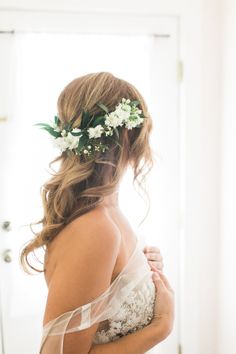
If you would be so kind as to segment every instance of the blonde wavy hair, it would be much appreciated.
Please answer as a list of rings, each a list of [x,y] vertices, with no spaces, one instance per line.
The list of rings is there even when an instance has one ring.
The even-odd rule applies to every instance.
[[[82,109],[86,110],[95,115],[103,112],[95,103],[101,102],[108,107],[109,111],[113,110],[123,97],[140,101],[139,106],[145,117],[142,127],[129,130],[121,126],[119,137],[120,146],[114,143],[109,143],[109,150],[104,153],[97,151],[92,161],[85,161],[82,156],[73,154],[69,155],[65,151],[48,164],[53,171],[51,179],[44,184],[40,190],[43,205],[44,215],[42,219],[29,225],[35,237],[26,244],[20,254],[20,263],[28,274],[30,268],[38,272],[45,272],[34,267],[29,261],[29,255],[41,247],[45,249],[65,226],[79,216],[94,208],[103,201],[103,197],[115,192],[125,169],[129,164],[133,170],[133,186],[137,185],[150,200],[144,185],[146,176],[153,166],[153,156],[149,141],[149,136],[152,129],[152,120],[150,116],[144,99],[136,88],[128,82],[116,77],[107,71],[88,74],[75,79],[66,86],[59,96],[57,104],[59,118],[65,124],[69,122],[72,117],[77,117],[73,124],[73,128],[80,128]],[[42,224],[42,230],[37,233],[33,231],[32,225]],[[50,166],[56,162],[60,162],[58,171],[54,171]]]

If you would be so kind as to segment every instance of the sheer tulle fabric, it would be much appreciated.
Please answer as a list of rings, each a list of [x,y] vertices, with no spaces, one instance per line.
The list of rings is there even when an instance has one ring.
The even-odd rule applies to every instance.
[[[96,323],[101,323],[102,321],[111,320],[120,310],[123,304],[128,300],[132,293],[139,290],[144,285],[149,284],[151,287],[153,296],[151,300],[152,311],[155,292],[155,287],[151,278],[152,272],[143,251],[143,243],[142,245],[139,239],[135,248],[128,262],[121,272],[111,284],[107,290],[91,302],[83,305],[73,310],[63,314],[46,324],[43,328],[43,332],[40,350],[40,354],[63,354],[63,343],[65,334],[80,331],[90,327]],[[142,301],[142,306],[147,306],[143,303]]]

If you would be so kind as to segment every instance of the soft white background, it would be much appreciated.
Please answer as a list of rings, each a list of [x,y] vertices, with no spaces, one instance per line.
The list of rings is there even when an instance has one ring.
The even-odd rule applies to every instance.
[[[170,15],[179,16],[181,33],[181,56],[184,63],[184,75],[185,97],[183,104],[185,113],[185,135],[183,139],[183,150],[186,155],[185,176],[183,183],[185,194],[182,219],[185,232],[184,287],[183,307],[183,353],[190,354],[236,354],[235,328],[236,308],[235,302],[236,296],[235,274],[236,264],[235,250],[236,242],[235,210],[236,190],[235,184],[236,176],[235,158],[236,148],[236,71],[235,67],[236,57],[236,0],[183,0],[147,1],[121,0],[115,2],[106,0],[68,1],[33,1],[1,0],[0,9],[34,9],[63,11],[68,10],[102,12],[155,13],[161,15]]]

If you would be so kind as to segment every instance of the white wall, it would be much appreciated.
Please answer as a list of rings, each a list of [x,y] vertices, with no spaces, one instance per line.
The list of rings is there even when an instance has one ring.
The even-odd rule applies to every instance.
[[[149,0],[144,1],[140,0],[121,0],[117,1],[101,0],[90,0],[84,1],[66,0],[0,0],[0,8],[9,9],[27,9],[55,10],[59,11],[66,10],[97,12],[121,12],[144,13],[173,14],[179,13],[181,5],[185,0],[167,0],[163,1]]]
[[[218,316],[218,261],[219,257],[218,248],[219,243],[220,197],[220,121],[221,81],[221,8],[219,2],[210,0],[204,1],[192,1],[183,8],[182,28],[183,54],[185,65],[185,108],[186,112],[185,133],[185,211],[184,216],[185,236],[184,241],[185,254],[184,261],[182,303],[183,314],[182,331],[183,353],[188,354],[217,354]]]
[[[227,354],[236,353],[236,327],[235,323],[236,315],[236,224],[236,130],[236,69],[235,65],[236,61],[236,2],[233,0],[225,0],[224,26],[223,69],[223,91],[222,120],[222,130],[223,134],[222,139],[222,205],[221,245],[220,246],[221,252],[220,281],[220,313],[219,324],[220,328],[219,345],[219,354]]]

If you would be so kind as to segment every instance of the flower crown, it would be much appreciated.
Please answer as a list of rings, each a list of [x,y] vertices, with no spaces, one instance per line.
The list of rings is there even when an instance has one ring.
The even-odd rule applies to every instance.
[[[54,116],[54,121],[51,125],[44,123],[40,123],[34,124],[49,132],[53,137],[54,146],[60,149],[62,152],[67,150],[72,151],[77,155],[93,156],[95,151],[100,151],[104,152],[109,149],[109,145],[103,144],[100,139],[103,135],[120,145],[118,141],[119,137],[119,133],[117,127],[124,126],[128,129],[137,128],[141,127],[145,117],[144,116],[141,109],[137,107],[140,102],[136,100],[131,101],[130,99],[122,98],[121,102],[116,106],[115,110],[109,113],[108,107],[101,103],[96,104],[105,112],[104,115],[95,116],[90,114],[88,111],[82,111],[82,116],[80,128],[71,128],[76,118],[71,119],[65,126],[61,128],[61,122],[58,116]],[[116,139],[112,138],[114,131],[116,135]]]

